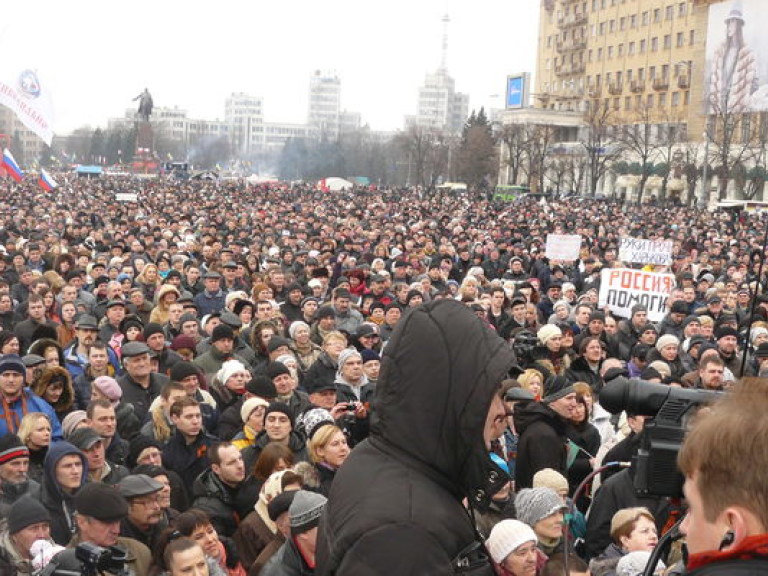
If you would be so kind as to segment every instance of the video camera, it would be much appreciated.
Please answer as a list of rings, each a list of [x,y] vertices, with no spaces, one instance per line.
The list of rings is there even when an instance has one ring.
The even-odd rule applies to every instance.
[[[689,420],[696,408],[713,402],[722,396],[721,392],[680,388],[633,379],[618,377],[606,385],[600,393],[600,405],[614,415],[624,410],[630,414],[654,417],[646,422],[638,451],[633,463],[635,470],[634,484],[637,494],[674,497],[682,497],[684,479],[677,467],[677,455],[682,444]]]
[[[56,555],[41,573],[41,576],[99,576],[103,574],[108,574],[114,576],[127,576],[132,573],[126,567],[127,554],[122,548],[118,547],[103,548],[87,542],[82,542],[74,550],[70,549],[65,550]]]

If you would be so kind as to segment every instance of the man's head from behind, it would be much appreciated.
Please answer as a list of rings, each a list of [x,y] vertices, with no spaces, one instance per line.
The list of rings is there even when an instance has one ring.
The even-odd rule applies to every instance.
[[[709,551],[730,550],[740,545],[747,537],[765,533],[768,529],[768,486],[764,472],[768,467],[768,452],[764,449],[768,440],[768,420],[764,417],[768,409],[768,386],[764,379],[744,379],[731,393],[719,400],[711,409],[704,409],[697,417],[685,440],[678,456],[679,467],[685,477],[685,493],[690,509],[682,526],[689,550],[693,554]]]

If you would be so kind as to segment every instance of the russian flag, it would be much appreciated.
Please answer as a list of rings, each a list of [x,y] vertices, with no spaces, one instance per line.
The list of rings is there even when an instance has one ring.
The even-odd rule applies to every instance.
[[[3,158],[2,162],[4,167],[10,176],[17,182],[21,182],[23,178],[24,174],[16,162],[13,156],[7,148],[3,150]]]
[[[41,169],[40,175],[38,183],[45,191],[49,192],[58,187],[58,183],[54,180],[52,176],[43,169]]]

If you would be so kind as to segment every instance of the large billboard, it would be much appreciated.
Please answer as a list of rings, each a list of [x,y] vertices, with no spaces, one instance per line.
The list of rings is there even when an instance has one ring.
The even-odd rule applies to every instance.
[[[768,36],[765,32],[765,24],[768,20],[768,3],[764,0],[728,0],[710,6],[709,11],[706,51],[706,86],[709,113],[736,113],[768,110]]]
[[[527,106],[529,93],[529,73],[522,73],[507,76],[506,97],[505,106],[507,109],[514,108],[523,108]]]

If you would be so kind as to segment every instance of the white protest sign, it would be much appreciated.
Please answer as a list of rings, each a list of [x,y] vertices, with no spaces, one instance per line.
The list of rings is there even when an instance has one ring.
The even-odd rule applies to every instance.
[[[612,314],[630,319],[632,307],[638,304],[644,305],[648,311],[648,320],[654,322],[661,321],[667,312],[666,306],[669,296],[675,285],[675,276],[671,274],[658,273],[629,269],[602,269],[599,296],[599,307],[608,306]]]
[[[582,240],[580,235],[570,235],[548,234],[546,241],[546,247],[545,254],[548,258],[553,260],[570,261],[578,259],[580,255],[581,244]]]
[[[662,240],[657,241],[627,237],[622,237],[620,240],[618,259],[623,262],[660,265],[672,265],[672,248],[673,242],[670,240],[666,241]]]

